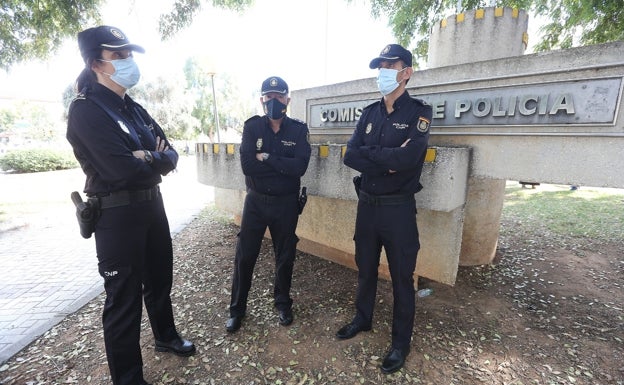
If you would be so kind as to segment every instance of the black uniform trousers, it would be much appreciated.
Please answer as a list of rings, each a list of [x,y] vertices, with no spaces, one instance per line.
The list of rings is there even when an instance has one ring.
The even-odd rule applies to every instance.
[[[290,296],[290,291],[298,238],[295,233],[298,221],[298,193],[282,196],[268,196],[249,190],[245,199],[235,256],[230,311],[230,317],[244,316],[246,312],[248,294],[252,284],[253,272],[267,227],[270,231],[275,257],[274,300],[275,307],[279,310],[287,310],[291,308],[293,302]]]
[[[399,349],[409,348],[411,340],[415,311],[415,292],[413,276],[418,252],[420,247],[416,218],[415,200],[411,199],[405,202],[396,204],[371,204],[359,199],[356,220],[356,225],[354,238],[355,244],[355,259],[358,270],[358,287],[356,297],[356,314],[353,322],[365,327],[371,327],[376,294],[381,248],[385,248],[393,289],[393,299],[392,346]]]
[[[172,285],[172,269],[173,263],[171,235],[161,195],[150,201],[134,202],[128,205],[103,209],[95,230],[96,247],[100,274],[104,279],[106,297],[103,313],[104,340],[109,368],[114,385],[136,385],[143,380],[142,358],[140,344],[140,329],[142,314],[142,300],[144,300],[154,337],[160,341],[170,341],[178,336],[175,328],[170,294]]]

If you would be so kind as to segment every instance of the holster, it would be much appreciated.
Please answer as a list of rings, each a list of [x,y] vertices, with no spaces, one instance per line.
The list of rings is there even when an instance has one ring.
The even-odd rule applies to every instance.
[[[361,176],[358,175],[353,178],[353,182],[356,194],[359,198],[359,194],[361,183]]]
[[[77,191],[71,192],[71,198],[76,208],[76,215],[81,236],[86,239],[90,238],[95,230],[95,227],[100,215],[99,199],[95,197],[89,198],[85,203],[82,199],[80,195]]]
[[[307,188],[304,186],[302,189],[300,194],[298,198],[299,208],[299,214],[301,214],[307,202]]]

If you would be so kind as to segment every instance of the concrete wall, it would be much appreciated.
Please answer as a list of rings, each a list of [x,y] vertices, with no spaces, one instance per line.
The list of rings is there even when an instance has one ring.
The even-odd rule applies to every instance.
[[[522,55],[527,47],[528,37],[527,33],[528,25],[528,16],[526,11],[510,8],[490,8],[471,10],[445,18],[434,25],[430,35],[427,67],[432,68],[495,59],[505,58]]]
[[[436,148],[430,148],[421,179],[425,187],[416,196],[418,213],[417,218],[422,248],[419,254],[416,274],[450,284],[454,283],[457,271],[463,227],[462,219],[466,196],[470,150],[466,148]],[[357,200],[351,179],[358,173],[342,164],[345,145],[316,145],[312,146],[312,155],[308,170],[301,182],[308,190],[308,202],[299,222],[297,233],[300,238],[299,249],[314,255],[355,268],[353,252],[354,248],[353,239]],[[197,148],[199,179],[201,183],[215,186],[215,203],[220,209],[233,215],[235,222],[239,225],[245,196],[244,178],[240,168],[239,144],[199,145]],[[380,273],[385,277],[389,277],[386,261],[382,259]]]

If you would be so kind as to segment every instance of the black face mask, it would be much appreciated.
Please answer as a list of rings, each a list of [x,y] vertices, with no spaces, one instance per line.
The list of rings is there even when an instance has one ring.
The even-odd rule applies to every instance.
[[[264,102],[264,109],[266,114],[270,119],[277,120],[283,118],[286,114],[287,109],[287,105],[284,104],[275,98],[274,98]]]

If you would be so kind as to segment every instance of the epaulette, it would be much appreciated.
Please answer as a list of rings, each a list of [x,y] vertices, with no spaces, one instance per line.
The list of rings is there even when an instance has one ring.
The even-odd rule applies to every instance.
[[[292,121],[301,125],[305,125],[307,124],[303,121],[299,119],[295,118],[290,118]]]
[[[255,115],[251,117],[244,122],[245,124],[247,123],[261,118],[261,116],[257,115]]]
[[[85,93],[81,93],[83,92],[76,94],[73,98],[69,106],[69,110],[71,111],[72,110],[74,106],[76,101],[81,100],[85,100],[87,99]]]
[[[364,107],[363,110],[365,110],[371,108],[375,106],[378,106],[381,102],[381,100],[378,100]]]
[[[425,101],[424,100],[412,97],[411,98],[412,100],[419,103],[420,105],[425,106],[429,106],[429,104]]]

